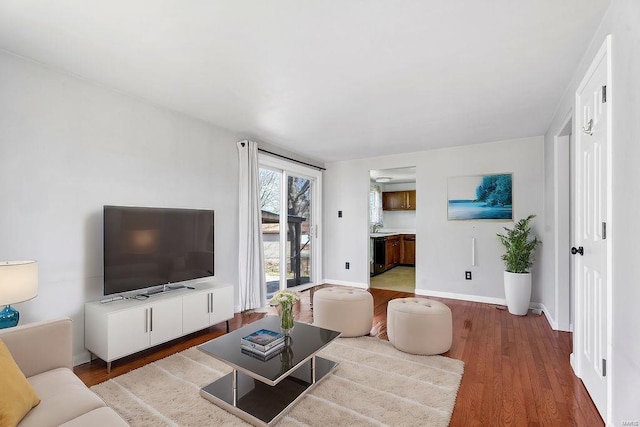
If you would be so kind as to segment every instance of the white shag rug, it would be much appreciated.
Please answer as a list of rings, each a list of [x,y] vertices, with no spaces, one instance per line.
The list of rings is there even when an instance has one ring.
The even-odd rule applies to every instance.
[[[339,366],[311,391],[280,420],[278,426],[445,426],[449,423],[462,377],[464,365],[462,361],[440,356],[418,356],[399,352],[389,342],[372,337],[339,338],[318,354],[324,357],[339,362]],[[199,389],[231,371],[228,366],[193,347],[90,388],[99,395],[133,427],[144,426],[170,426],[249,425],[242,420],[211,403],[199,395]]]

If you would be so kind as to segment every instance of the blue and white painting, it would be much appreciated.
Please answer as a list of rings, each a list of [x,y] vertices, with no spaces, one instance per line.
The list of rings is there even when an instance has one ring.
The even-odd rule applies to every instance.
[[[498,220],[509,221],[513,220],[512,203],[512,174],[493,174],[491,175],[483,175],[456,177],[448,177],[448,220]]]

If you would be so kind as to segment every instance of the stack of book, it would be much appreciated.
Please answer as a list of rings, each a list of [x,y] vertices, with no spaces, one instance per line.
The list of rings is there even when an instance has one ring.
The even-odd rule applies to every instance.
[[[281,352],[285,344],[285,338],[283,334],[265,329],[261,329],[251,334],[246,336],[241,339],[241,349],[242,353],[255,357],[262,360],[268,360]]]

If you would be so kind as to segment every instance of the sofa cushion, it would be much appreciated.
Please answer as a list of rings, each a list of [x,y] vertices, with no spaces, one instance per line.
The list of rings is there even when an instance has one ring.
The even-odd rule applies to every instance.
[[[103,407],[91,411],[61,425],[61,427],[84,427],[88,426],[95,427],[110,427],[117,426],[128,427],[128,424],[114,411],[111,408]]]
[[[41,398],[41,403],[24,417],[19,427],[35,427],[58,426],[95,409],[106,406],[100,398],[88,389],[76,375],[69,368],[58,368],[27,378]]]
[[[0,339],[0,426],[10,426],[15,425],[35,406],[39,404],[40,400],[36,392],[17,365],[4,342]]]

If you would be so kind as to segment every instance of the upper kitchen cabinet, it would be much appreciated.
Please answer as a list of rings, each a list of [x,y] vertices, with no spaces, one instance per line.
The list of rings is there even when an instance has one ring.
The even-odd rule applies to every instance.
[[[416,210],[416,190],[409,190],[408,192],[407,190],[408,205],[407,210]]]
[[[382,193],[383,209],[388,211],[397,210],[416,210],[416,190],[408,190],[406,191],[398,191],[384,192]]]

